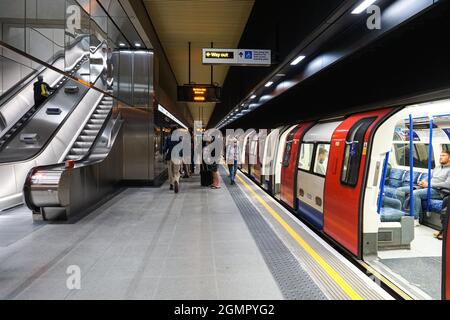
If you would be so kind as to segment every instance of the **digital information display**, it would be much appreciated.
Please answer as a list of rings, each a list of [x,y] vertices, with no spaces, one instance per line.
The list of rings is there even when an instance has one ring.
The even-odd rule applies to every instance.
[[[220,102],[221,94],[221,87],[210,85],[199,85],[186,85],[178,87],[178,101],[183,102],[195,102],[200,103],[213,102],[217,103]]]

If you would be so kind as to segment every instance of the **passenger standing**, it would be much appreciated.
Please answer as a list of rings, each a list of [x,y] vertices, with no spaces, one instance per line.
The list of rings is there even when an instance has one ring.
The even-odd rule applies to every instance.
[[[195,140],[194,142],[195,136],[192,128],[189,128],[189,133],[191,137],[191,158],[190,169],[190,173],[192,176],[195,172]]]
[[[44,80],[42,75],[37,76],[37,80],[33,85],[34,95],[35,105],[37,106],[43,103],[50,95],[55,89],[49,86]]]
[[[169,180],[170,186],[170,190],[174,190],[175,194],[179,192],[179,188],[180,174],[181,164],[175,162],[175,159],[172,159],[172,149],[181,141],[172,141],[172,135],[177,128],[172,128],[169,135],[166,139],[164,145],[164,150],[165,158],[168,168]]]
[[[212,179],[212,183],[211,188],[214,189],[220,189],[220,179],[218,169],[218,164],[216,158],[216,150],[214,149],[211,153],[211,155],[214,160],[212,164],[211,163]],[[210,144],[214,142],[214,140],[213,138],[210,142]]]
[[[238,140],[237,138],[233,138],[227,149],[227,158],[226,160],[228,164],[228,169],[229,169],[231,185],[235,185],[235,178],[237,171],[238,161],[240,152],[239,149]]]
[[[201,186],[207,187],[211,186],[212,182],[211,167],[207,162],[203,156],[203,152],[204,148],[209,144],[205,141],[203,141],[202,146],[202,155],[201,153],[202,159],[202,163],[200,166]]]

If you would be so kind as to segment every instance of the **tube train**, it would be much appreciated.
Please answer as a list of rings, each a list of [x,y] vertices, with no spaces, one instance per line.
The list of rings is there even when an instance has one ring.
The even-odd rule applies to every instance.
[[[442,226],[440,217],[447,211],[446,198],[450,190],[440,189],[438,198],[426,191],[427,197],[422,197],[419,209],[408,192],[419,189],[421,181],[431,182],[433,169],[438,166],[442,150],[450,150],[450,100],[441,100],[420,104],[356,113],[337,118],[312,122],[304,122],[271,130],[264,139],[260,139],[256,130],[249,130],[239,138],[240,153],[239,168],[249,177],[286,206],[299,218],[359,260],[363,260],[398,286],[411,297],[422,299],[450,299],[450,264],[447,260],[450,255],[446,232],[448,225]],[[445,228],[444,242],[434,238],[433,233]],[[427,266],[428,270],[420,270],[418,266],[423,261],[438,261]],[[415,273],[415,279],[407,278]]]

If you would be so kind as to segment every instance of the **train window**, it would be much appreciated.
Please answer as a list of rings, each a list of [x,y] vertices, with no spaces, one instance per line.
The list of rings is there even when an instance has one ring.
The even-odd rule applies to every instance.
[[[450,151],[450,144],[442,144],[441,146],[441,150],[444,151]]]
[[[294,136],[298,129],[299,128],[296,128],[288,135],[286,144],[283,156],[283,161],[282,163],[283,167],[288,167],[291,155],[292,145]]]
[[[316,152],[315,163],[314,169],[314,173],[324,176],[326,175],[326,171],[328,162],[329,153],[330,145],[328,144],[318,144]]]
[[[413,154],[413,166],[417,168],[428,169],[428,164],[429,144],[421,143],[414,143]],[[396,160],[398,165],[408,167],[410,166],[410,147],[409,143],[395,143],[394,146]],[[432,169],[435,165],[434,153],[432,155]]]
[[[283,164],[282,162],[283,167],[287,167],[289,166],[289,162],[291,153],[292,145],[292,141],[288,141],[286,144],[283,157]]]
[[[310,171],[314,147],[314,144],[310,143],[302,143],[301,147],[299,163],[299,169],[307,171]]]
[[[375,121],[376,117],[362,119],[355,123],[349,131],[346,138],[346,144],[341,175],[341,183],[351,186],[356,186],[358,181],[359,174],[362,154],[363,154],[364,144],[364,138],[369,127]]]

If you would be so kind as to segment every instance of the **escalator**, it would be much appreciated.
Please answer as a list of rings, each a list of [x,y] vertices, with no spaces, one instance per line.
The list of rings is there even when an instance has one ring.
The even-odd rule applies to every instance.
[[[2,46],[1,51],[0,60],[7,65],[13,70],[26,68],[29,72],[15,83],[0,96],[0,139],[12,132],[16,132],[17,128],[14,128],[17,123],[21,122],[22,118],[27,119],[35,112],[37,108],[34,104],[33,85],[39,75],[43,76],[44,80],[52,87],[59,87],[68,80],[62,74],[43,66],[36,67],[34,63],[12,51],[7,49]],[[58,70],[63,70],[72,76],[89,57],[89,54],[84,52],[84,47],[88,46],[89,37],[84,36],[74,36],[70,45],[54,53],[46,62]],[[42,40],[46,43],[54,44],[42,34]],[[65,60],[66,55],[68,55],[70,62]],[[36,34],[41,35],[37,30]]]
[[[64,103],[62,96],[61,88],[74,88],[74,82],[65,77],[59,77],[56,84],[52,87],[55,89],[55,93],[41,105],[34,105],[29,109],[26,112],[20,119],[9,127],[8,130],[5,130],[0,138],[0,163],[15,161],[26,159],[26,155],[22,154],[17,150],[22,148],[22,138],[18,137],[18,133],[22,132],[25,126],[36,117],[37,113],[41,110],[47,108],[47,110],[51,109],[57,112],[54,108],[58,108],[52,106]],[[88,57],[84,56],[74,67],[69,74],[72,76],[77,76],[78,71],[88,62]],[[31,151],[29,147],[28,149],[24,149],[29,153]]]
[[[112,112],[112,98],[106,97],[102,92],[92,89],[83,83],[90,83],[89,78],[94,74],[95,78],[93,85],[102,90],[108,90],[108,86],[103,62],[95,66],[90,65],[89,56],[93,57],[100,46],[86,55],[80,56],[72,66],[69,75],[80,79],[80,81],[72,80],[61,72],[58,81],[58,90],[40,106],[34,106],[4,132],[0,139],[0,179],[4,182],[0,190],[0,211],[23,203],[22,191],[25,178],[29,170],[36,166],[59,162],[67,158],[74,160],[82,158],[89,151],[97,137],[101,136],[100,130],[107,122]]]
[[[113,194],[122,178],[123,144],[123,122],[119,116],[115,116],[110,112],[99,130],[97,135],[83,156],[73,162],[73,166],[66,166],[71,162],[35,167],[30,170],[25,181],[23,192],[26,205],[33,211],[33,221],[72,221],[108,199],[108,195]]]

